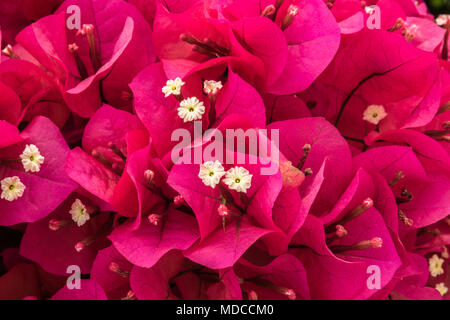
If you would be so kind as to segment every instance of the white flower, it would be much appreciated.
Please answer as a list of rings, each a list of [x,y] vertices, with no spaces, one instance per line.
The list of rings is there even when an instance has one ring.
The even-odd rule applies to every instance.
[[[221,178],[225,175],[225,172],[223,167],[221,163],[217,160],[215,161],[208,161],[199,166],[201,167],[200,168],[198,176],[206,186],[209,186],[213,188],[219,183]]]
[[[8,201],[12,201],[16,200],[22,196],[26,187],[25,186],[20,180],[20,178],[16,176],[12,176],[14,177],[8,177],[1,180],[1,187],[2,191],[1,195],[1,199],[4,199]]]
[[[223,86],[221,82],[222,81],[206,80],[204,82],[204,91],[207,95],[208,94],[216,95],[220,89],[222,89]]]
[[[38,172],[40,171],[40,167],[44,162],[45,158],[41,155],[39,149],[33,144],[29,144],[31,145],[26,145],[26,146],[23,152],[20,156],[23,166],[26,172],[30,171],[33,172]]]
[[[180,107],[176,110],[178,110],[178,116],[184,120],[184,122],[187,122],[201,119],[203,114],[205,113],[205,108],[203,104],[203,102],[199,101],[196,97],[192,97],[190,98],[184,99],[184,100],[180,102]]]
[[[175,95],[180,95],[181,91],[181,87],[185,84],[182,80],[181,78],[177,77],[177,78],[173,80],[168,80],[166,83],[166,87],[165,85],[162,89],[163,94],[164,93],[166,98],[172,94]]]
[[[69,212],[71,214],[72,218],[73,221],[76,222],[79,227],[85,224],[90,218],[90,216],[84,204],[78,199],[76,199],[73,203]]]
[[[374,5],[370,5],[372,6],[366,6],[365,9],[364,7],[366,14],[370,15],[375,11],[375,7],[377,6]]]
[[[437,254],[434,254],[429,260],[429,271],[431,275],[431,276],[435,277],[444,273],[442,266],[444,262],[444,259],[439,258]]]
[[[251,187],[252,174],[249,174],[249,172],[246,168],[236,166],[236,167],[229,169],[226,173],[225,179],[223,181],[230,189],[246,193],[247,189]]]
[[[376,125],[383,119],[388,115],[382,105],[369,105],[364,112],[363,116],[363,120],[364,120]]]
[[[450,22],[450,15],[446,14],[440,14],[442,15],[438,15],[438,16],[435,20],[436,24],[440,25],[438,26],[443,26]]]
[[[441,283],[439,283],[435,285],[435,289],[439,291],[439,292],[443,297],[448,291],[448,289],[442,281]]]

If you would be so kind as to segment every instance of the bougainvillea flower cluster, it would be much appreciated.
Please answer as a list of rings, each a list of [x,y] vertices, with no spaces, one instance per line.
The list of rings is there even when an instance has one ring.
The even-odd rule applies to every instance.
[[[450,299],[450,15],[431,16],[422,0],[197,0],[175,1],[145,0],[0,0],[0,193],[0,299],[88,299],[97,300],[188,299],[301,300],[314,299]],[[243,133],[243,140],[230,136],[230,131]]]

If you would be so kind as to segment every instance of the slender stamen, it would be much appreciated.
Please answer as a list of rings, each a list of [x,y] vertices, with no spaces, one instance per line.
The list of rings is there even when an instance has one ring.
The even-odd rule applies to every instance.
[[[174,204],[176,208],[180,207],[185,204],[184,198],[180,195],[178,195],[174,197]]]
[[[8,44],[2,51],[4,55],[10,58],[16,59],[20,59],[20,57],[13,51],[13,47],[12,46]]]
[[[96,41],[95,34],[95,29],[93,25],[91,24],[84,24],[81,29],[78,33],[82,35],[86,35],[88,41],[89,47],[89,55],[91,59],[91,61],[95,71],[96,73],[101,67],[101,63],[99,58],[99,54]]]
[[[162,219],[162,215],[160,214],[151,214],[148,216],[148,220],[152,225],[157,226],[161,223]]]
[[[113,142],[109,142],[108,145],[109,148],[125,162],[126,162],[127,158],[127,157]]]
[[[251,291],[246,292],[248,300],[258,300],[258,296],[256,292],[253,290],[249,290]]]
[[[220,57],[217,54],[213,53],[206,48],[205,48],[202,46],[198,45],[194,45],[193,47],[193,51],[197,52],[197,53],[205,55],[212,59]]]
[[[398,212],[399,219],[408,227],[411,227],[413,224],[413,220],[409,218],[405,215],[404,211],[399,209]]]
[[[277,288],[277,291],[284,295],[290,300],[296,300],[296,294],[294,290],[292,289],[282,287],[278,287],[280,288]]]
[[[436,140],[440,140],[449,141],[449,137],[450,131],[448,128],[444,127],[445,130],[430,130],[423,132],[428,136],[433,138]],[[444,122],[443,127],[445,124]]]
[[[442,248],[443,252],[442,250],[441,256],[445,259],[448,259],[450,257],[449,254],[448,250],[445,244],[444,246],[443,244]]]
[[[326,230],[327,233],[332,232],[339,225],[343,226],[343,225],[359,216],[363,213],[367,211],[368,209],[372,208],[374,204],[372,199],[369,197],[362,201],[362,203],[355,208],[348,214],[345,216],[338,222],[327,227]]]
[[[219,45],[215,42],[212,40],[208,38],[204,38],[203,42],[206,46],[210,48],[220,56],[228,56],[230,52],[229,49],[226,48]]]
[[[111,165],[111,169],[118,175],[121,176],[123,173],[125,169],[124,165],[120,163],[114,163]]]
[[[307,158],[312,148],[310,144],[305,144],[303,147],[304,154],[300,160],[299,165],[298,163],[297,168],[301,170],[304,165]]]
[[[293,289],[281,286],[278,286],[274,284],[270,281],[259,276],[256,276],[256,277],[244,279],[242,278],[238,278],[238,280],[241,285],[245,282],[252,282],[257,285],[262,287],[269,288],[270,288],[292,300],[296,300],[297,296],[296,297],[296,293]]]
[[[199,44],[199,41],[197,39],[190,35],[184,33],[180,35],[180,40],[186,42],[190,44],[195,45]]]
[[[402,34],[406,40],[410,42],[416,37],[418,29],[418,26],[414,24],[413,25],[407,26],[406,25],[402,31]]]
[[[129,292],[128,290],[127,296],[122,298],[121,300],[136,300],[136,297],[134,292],[130,290]]]
[[[220,204],[218,208],[218,212],[219,216],[223,217],[227,217],[229,215],[229,211],[226,205],[224,204]]]
[[[57,231],[63,228],[72,224],[73,224],[73,221],[69,219],[64,219],[60,220],[56,219],[51,219],[48,226],[50,230],[55,231]]]
[[[410,201],[413,197],[413,196],[411,192],[410,192],[405,188],[404,187],[401,191],[401,196],[404,197],[408,198]]]
[[[386,31],[392,32],[396,31],[404,27],[405,23],[405,22],[402,18],[398,18],[393,26]]]
[[[16,163],[18,164],[22,162],[21,159],[0,159],[0,164],[3,163],[7,164],[6,163],[16,164]]]
[[[109,263],[108,269],[111,271],[119,275],[124,278],[128,278],[130,276],[130,272],[129,271],[121,270],[120,265],[113,261]]]
[[[286,16],[285,16],[281,25],[281,29],[284,30],[289,27],[292,23],[294,19],[298,14],[299,13],[299,9],[298,7],[294,5],[290,5],[288,8]]]
[[[341,225],[337,225],[336,228],[336,235],[339,237],[343,237],[347,235],[348,233],[346,229]]]
[[[107,167],[112,168],[112,163],[102,154],[98,151],[97,150],[93,150],[90,154],[104,165]]]
[[[99,230],[95,233],[76,243],[74,247],[77,252],[80,252],[93,243],[98,239],[103,236],[106,236],[110,231],[111,226],[112,228],[113,222],[113,216],[110,216],[107,222],[103,224]]]
[[[143,173],[144,178],[147,183],[148,184],[144,185],[146,189],[150,190],[161,198],[166,200],[166,203],[168,203],[173,199],[167,198],[167,197],[164,193],[161,188],[156,185],[155,184],[155,179],[154,181],[155,174],[152,170],[148,169]]]
[[[278,9],[279,9],[284,2],[284,0],[276,0],[275,6],[277,10]]]
[[[77,243],[76,243],[74,247],[77,252],[82,252],[80,251],[84,250],[87,245],[82,241],[81,241]]]
[[[418,231],[418,235],[426,234],[430,234],[434,236],[439,236],[441,234],[439,230],[440,229],[434,228],[436,229],[430,229],[425,227],[423,228]]]
[[[212,58],[224,56],[228,56],[230,52],[229,49],[223,47],[218,45],[217,43],[212,40],[207,38],[202,41],[190,35],[186,34],[181,34],[180,37],[181,40],[190,44],[194,45],[193,50],[199,53],[204,54]]]
[[[128,91],[122,91],[121,94],[121,99],[125,101],[132,101],[134,98],[134,96],[132,92]]]
[[[225,203],[226,202],[224,198],[218,208],[218,213],[219,215],[222,219],[222,224],[224,232],[225,232],[226,220],[226,219],[230,214],[230,212],[228,208]]]
[[[441,58],[442,59],[445,61],[449,60],[448,59],[448,43],[450,28],[450,26],[447,26],[446,29],[446,31],[444,35],[443,45],[442,49]]]
[[[348,231],[341,225],[336,225],[336,229],[334,232],[328,233],[326,235],[326,240],[327,242],[331,242],[338,239],[343,237],[347,235],[348,233]]]
[[[413,194],[406,189],[407,188],[402,188],[401,191],[401,197],[396,197],[396,200],[397,204],[405,203],[410,202],[413,198]]]
[[[398,171],[397,171],[395,176],[393,180],[389,181],[389,186],[393,186],[394,185],[400,180],[405,178],[405,174],[400,170]]]
[[[154,179],[155,175],[154,171],[153,171],[149,169],[144,172],[144,176],[145,180],[149,183],[147,184],[153,185],[154,183]]]
[[[447,224],[448,225],[450,226],[450,217],[446,217],[444,220]]]
[[[276,9],[274,5],[268,5],[263,11],[261,14],[261,16],[266,17],[271,19],[273,18],[276,11]]]
[[[88,78],[88,73],[86,68],[78,53],[79,47],[78,48],[77,44],[73,43],[68,45],[68,49],[73,55],[76,63],[77,69],[79,73],[81,78],[84,79]]]
[[[362,250],[373,248],[378,249],[382,247],[383,242],[381,238],[377,237],[376,237],[369,240],[361,241],[355,244],[351,245],[339,245],[330,247],[330,251],[331,250],[335,253],[339,253],[347,251]]]

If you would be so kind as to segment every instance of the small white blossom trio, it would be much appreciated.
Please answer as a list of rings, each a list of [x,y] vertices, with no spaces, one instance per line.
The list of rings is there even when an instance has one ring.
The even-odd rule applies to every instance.
[[[224,176],[223,182],[231,189],[240,192],[246,193],[251,186],[251,182],[253,175],[246,169],[242,167],[236,166],[232,168],[225,172],[225,171],[221,163],[218,160],[214,161],[208,161],[199,166],[200,168],[198,176],[206,186],[209,186],[214,189],[216,185],[220,183],[221,178]]]
[[[202,101],[195,97],[188,97],[190,98],[183,99],[180,103],[180,105],[177,110],[178,112],[178,116],[185,122],[189,122],[201,119],[206,110],[206,109]],[[170,96],[170,95],[179,96],[181,95],[181,88],[185,83],[178,77],[173,80],[168,80],[162,90],[166,98]],[[206,80],[204,83],[204,92],[209,95],[216,95],[222,87],[222,83],[220,81]]]
[[[11,177],[6,177],[0,181],[1,187],[2,192],[0,198],[9,201],[14,201],[18,199],[23,196],[26,186],[23,184],[18,176],[13,176]],[[37,146],[32,144],[26,146],[20,157],[25,172],[39,172],[42,164],[44,163],[45,158],[41,154]]]

